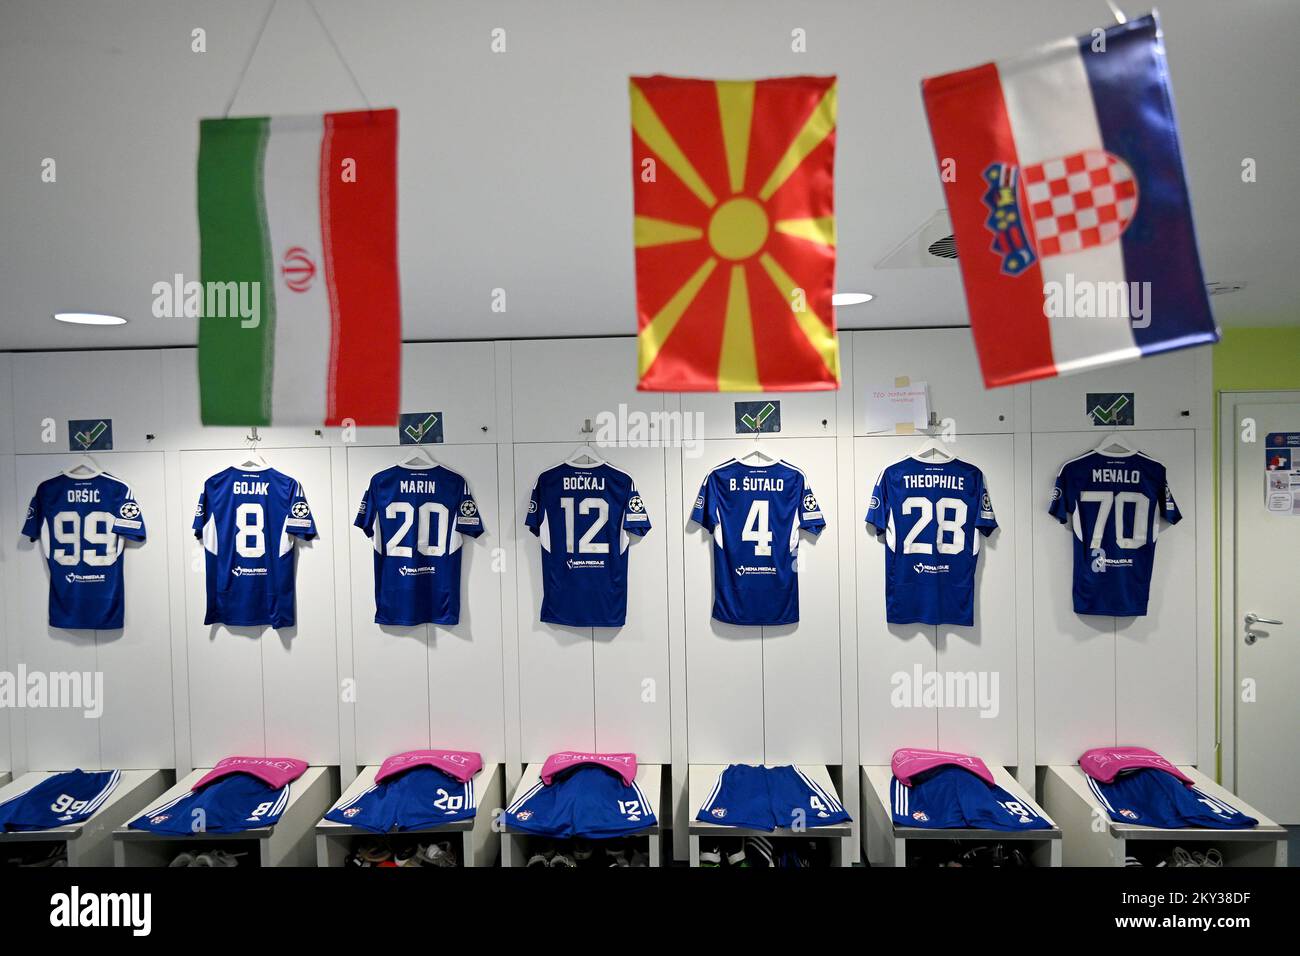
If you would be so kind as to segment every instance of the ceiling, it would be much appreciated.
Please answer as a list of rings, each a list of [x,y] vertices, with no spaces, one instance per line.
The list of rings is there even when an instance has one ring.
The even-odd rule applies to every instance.
[[[635,329],[627,76],[648,73],[744,78],[797,73],[838,73],[840,80],[836,199],[839,240],[838,289],[875,293],[875,302],[838,311],[843,328],[964,324],[965,312],[956,268],[875,268],[882,258],[944,206],[917,85],[922,77],[961,68],[1112,22],[1104,0],[883,2],[764,0],[518,0],[514,2],[316,2],[371,103],[400,108],[400,235],[404,336],[407,340],[629,334]],[[223,113],[270,0],[4,0],[0,20],[0,349],[186,345],[195,342],[195,320],[153,318],[151,286],[176,274],[198,278],[194,185],[198,118]],[[1299,193],[1293,175],[1299,154],[1300,2],[1169,0],[1161,8],[1181,134],[1207,279],[1247,284],[1245,290],[1212,300],[1224,326],[1300,323]],[[234,103],[233,115],[318,112],[364,105],[304,0],[279,0]],[[131,324],[111,329],[64,326],[49,317],[62,309],[126,314]],[[1258,163],[1258,183],[1242,184],[1239,167],[1246,156]],[[57,162],[57,183],[41,183],[41,162],[50,156]],[[807,33],[807,53],[791,53],[790,35],[798,27]],[[191,30],[206,29],[207,53],[190,52]],[[490,33],[505,28],[507,53],[490,52]],[[506,312],[492,311],[494,288],[506,290]]]

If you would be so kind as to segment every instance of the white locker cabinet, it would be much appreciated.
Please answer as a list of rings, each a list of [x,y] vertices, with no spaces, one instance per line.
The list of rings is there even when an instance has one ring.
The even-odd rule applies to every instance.
[[[73,631],[48,626],[49,571],[41,543],[20,539],[13,564],[16,622],[11,660],[24,665],[29,673],[79,673],[92,684],[102,674],[102,696],[97,717],[88,717],[82,708],[32,708],[24,711],[29,758],[27,769],[160,768],[174,765],[169,599],[166,587],[169,545],[163,459],[160,452],[99,452],[93,457],[104,470],[130,485],[140,505],[147,533],[145,542],[127,542],[118,560],[124,562],[124,628],[115,630]],[[38,484],[79,462],[79,454],[18,455],[15,465],[21,516]]]
[[[350,524],[340,531],[348,537],[353,653],[351,663],[356,684],[355,717],[358,759],[364,764],[377,764],[393,754],[409,750],[441,747],[479,751],[488,763],[500,761],[504,753],[501,620],[498,610],[502,580],[494,553],[501,547],[502,529],[497,503],[497,460],[493,446],[441,444],[425,449],[435,461],[458,473],[470,484],[485,530],[478,538],[464,537],[461,549],[461,613],[458,625],[395,626],[375,624],[374,543],[362,530]],[[354,517],[371,477],[409,457],[413,447],[351,447],[347,451],[349,515]]]
[[[840,522],[834,438],[761,438],[762,451],[804,470],[828,523],[818,537],[800,533],[799,623],[780,627],[740,627],[713,620],[713,544],[711,536],[692,523],[687,528],[684,557],[689,761],[693,763],[842,762],[839,685],[840,676],[838,546]],[[751,439],[706,442],[701,456],[683,459],[682,501],[678,502],[679,521],[687,521],[706,473],[724,461],[744,455],[754,446]]]
[[[600,752],[633,752],[644,762],[670,763],[670,707],[667,593],[667,523],[676,519],[665,499],[665,452],[656,448],[592,448],[613,466],[631,475],[646,506],[653,527],[645,537],[630,536],[627,621],[622,628],[575,628],[540,622],[542,581],[540,540],[522,526],[537,475],[569,458],[577,442],[518,443],[514,445],[516,512],[508,518],[515,523],[521,729],[524,759],[539,763],[555,751],[588,749]]]
[[[1158,355],[1135,362],[1090,371],[1084,374],[1037,380],[1029,384],[1032,401],[1032,428],[1035,433],[1069,431],[1104,432],[1090,423],[1087,399],[1088,393],[1132,393],[1135,427],[1141,429],[1185,429],[1210,426],[1210,382],[1203,381],[1204,389],[1199,388],[1200,363],[1208,364],[1207,349],[1188,349]]]
[[[335,589],[333,550],[339,544],[333,519],[330,450],[325,448],[267,450],[265,457],[273,468],[300,481],[319,532],[316,540],[296,542],[296,626],[280,630],[203,624],[206,606],[206,571],[203,547],[189,528],[205,479],[247,456],[236,447],[223,451],[183,451],[180,456],[181,481],[188,519],[174,522],[178,545],[190,560],[185,582],[189,699],[192,757],[194,764],[207,767],[232,754],[293,756],[322,766],[340,763],[338,700],[340,689],[336,658]]]

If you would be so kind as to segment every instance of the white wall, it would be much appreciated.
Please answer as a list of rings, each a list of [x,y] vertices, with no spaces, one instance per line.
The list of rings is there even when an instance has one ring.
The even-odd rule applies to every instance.
[[[446,443],[433,454],[468,478],[483,513],[486,534],[465,544],[463,619],[457,627],[388,628],[374,625],[371,544],[351,523],[366,480],[399,458],[393,429],[262,429],[262,451],[273,465],[303,481],[321,536],[298,551],[299,623],[291,632],[254,634],[203,625],[203,554],[188,529],[202,479],[242,455],[248,429],[200,427],[193,350],[0,354],[0,396],[14,396],[0,417],[0,665],[103,671],[110,708],[101,722],[58,711],[0,712],[0,767],[202,766],[232,752],[289,753],[350,769],[417,745],[470,747],[505,763],[512,784],[522,764],[563,748],[625,749],[672,766],[672,808],[683,853],[686,767],[693,762],[884,763],[899,745],[973,750],[1032,779],[1035,763],[1069,762],[1097,743],[1145,743],[1178,760],[1207,762],[1213,751],[1208,351],[1188,351],[1089,376],[985,391],[967,329],[851,332],[843,335],[844,387],[837,393],[780,394],[784,430],[761,445],[805,470],[828,518],[825,532],[801,543],[801,622],[786,628],[740,629],[711,621],[710,544],[686,519],[704,473],[752,443],[734,435],[732,401],[758,396],[638,393],[634,388],[635,344],[632,338],[406,345],[402,408],[443,413]],[[881,468],[916,449],[920,437],[865,433],[864,391],[903,376],[930,382],[932,409],[956,425],[956,453],[984,470],[1001,527],[982,549],[974,628],[895,627],[884,622],[883,546],[862,527],[871,485]],[[584,422],[623,407],[625,412],[702,414],[699,446],[608,448],[601,453],[634,476],[655,528],[631,547],[628,625],[616,632],[541,625],[538,544],[521,526],[534,477],[582,443]],[[1139,429],[1130,439],[1166,463],[1186,520],[1160,538],[1151,616],[1136,620],[1081,619],[1070,610],[1070,537],[1045,511],[1057,467],[1096,444],[1102,431],[1084,423],[1085,391],[1135,391]],[[73,635],[45,627],[46,572],[38,551],[16,542],[21,512],[36,482],[67,464],[66,419],[112,416],[117,450],[95,457],[137,489],[150,539],[126,552],[127,626],[120,634]],[[974,708],[897,708],[889,700],[896,673],[923,670],[998,675],[997,716],[981,717]],[[856,806],[857,773],[841,776],[846,806]],[[58,443],[40,440],[45,417],[58,423]]]

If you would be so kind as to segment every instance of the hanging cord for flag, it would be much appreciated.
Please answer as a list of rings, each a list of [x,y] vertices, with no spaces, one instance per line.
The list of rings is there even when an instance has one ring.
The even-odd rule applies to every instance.
[[[1113,0],[1106,0],[1107,5],[1118,23],[1122,24],[1127,23],[1127,18],[1126,16]]]
[[[367,111],[373,110],[370,100],[366,95],[349,63],[344,56],[337,42],[317,9],[313,0],[304,0],[321,28],[359,96],[365,105]],[[224,110],[223,117],[228,117],[256,53],[277,4],[279,0],[271,0],[263,17],[252,47],[240,73]]]

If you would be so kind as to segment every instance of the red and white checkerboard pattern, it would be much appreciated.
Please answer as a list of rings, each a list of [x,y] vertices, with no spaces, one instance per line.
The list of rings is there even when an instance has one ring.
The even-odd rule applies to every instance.
[[[1137,183],[1130,168],[1123,160],[1102,150],[1088,150],[1065,157],[1058,158],[1022,168],[1022,178],[1038,254],[1044,257],[1076,252],[1116,240],[1131,220],[1137,208]]]

